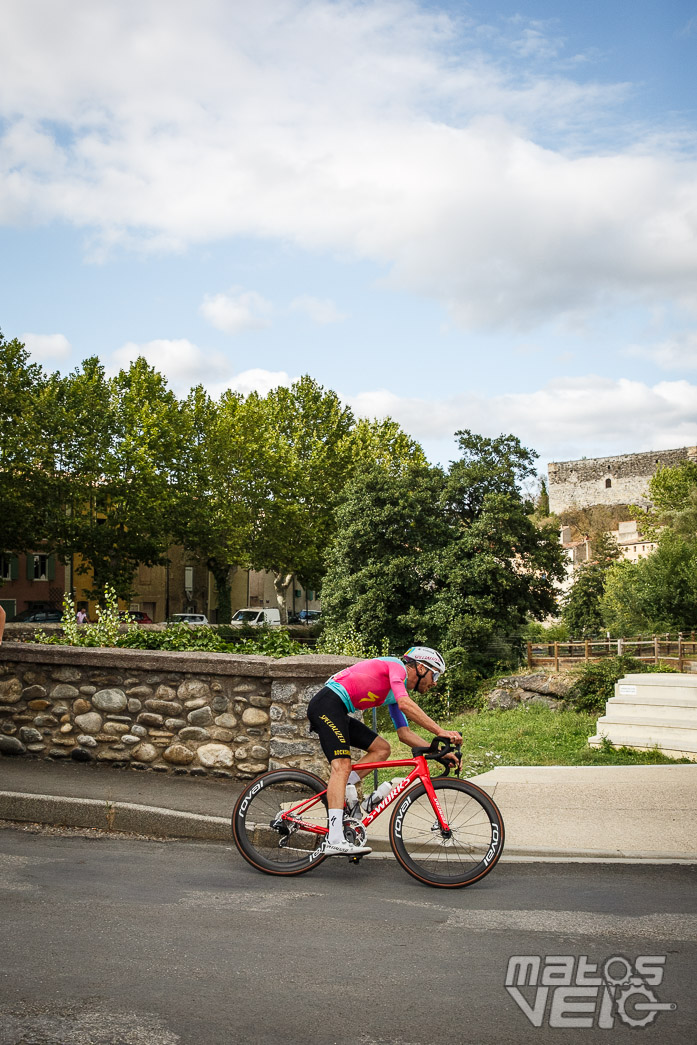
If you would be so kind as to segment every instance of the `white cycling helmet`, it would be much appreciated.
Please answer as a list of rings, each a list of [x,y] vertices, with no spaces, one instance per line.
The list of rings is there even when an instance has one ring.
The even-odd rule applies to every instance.
[[[439,677],[446,669],[446,665],[441,655],[435,650],[431,648],[422,646],[413,646],[406,651],[404,657],[414,661],[423,665],[433,672],[434,681],[437,681]]]

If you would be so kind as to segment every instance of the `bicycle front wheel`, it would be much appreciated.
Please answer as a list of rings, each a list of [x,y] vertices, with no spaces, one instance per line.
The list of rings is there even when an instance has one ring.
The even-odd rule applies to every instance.
[[[281,816],[298,806],[298,819],[307,825],[328,828],[328,818],[325,793],[327,785],[318,777],[306,771],[281,769],[265,773],[248,784],[236,802],[232,817],[233,838],[240,853],[251,865],[268,874],[288,876],[302,874],[322,862],[321,848],[325,835],[303,829],[291,820],[283,820]]]
[[[397,860],[410,875],[427,884],[442,887],[463,887],[478,881],[494,867],[501,855],[504,844],[504,827],[500,812],[488,795],[475,785],[461,780],[433,779],[433,783],[443,816],[450,829],[449,834],[444,834],[423,783],[409,790],[396,806],[390,821],[390,842]]]

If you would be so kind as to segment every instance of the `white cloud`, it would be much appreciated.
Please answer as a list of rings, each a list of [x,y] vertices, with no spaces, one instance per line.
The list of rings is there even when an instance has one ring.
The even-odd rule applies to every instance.
[[[330,299],[320,299],[307,295],[303,295],[293,299],[290,305],[291,310],[300,312],[305,314],[314,322],[320,325],[325,325],[342,322],[347,318],[346,314],[340,312],[335,303]]]
[[[633,345],[626,350],[626,355],[647,359],[653,362],[662,369],[671,370],[697,369],[697,331],[685,331],[676,334],[672,337],[661,342],[647,346]]]
[[[7,222],[66,221],[83,228],[105,247],[123,243],[160,251],[231,237],[259,237],[376,261],[387,269],[392,286],[439,299],[460,325],[528,328],[563,315],[579,316],[616,302],[673,300],[697,309],[696,165],[663,140],[632,140],[619,112],[609,133],[607,116],[627,87],[573,81],[553,57],[564,48],[540,23],[521,21],[507,25],[505,42],[492,29],[411,1],[260,0],[249,6],[217,0],[163,7],[159,0],[102,0],[98,7],[73,0],[6,0],[0,45],[4,84],[0,115],[7,127],[0,143],[0,219]],[[257,306],[217,295],[203,303],[212,323],[232,332],[269,319]],[[592,137],[600,124],[617,144],[612,150]]]
[[[204,349],[186,339],[158,339],[145,343],[128,342],[113,353],[110,362],[110,373],[126,367],[140,355],[153,367],[163,374],[172,390],[179,396],[186,396],[192,387],[201,384],[213,398],[217,398],[227,389],[245,394],[255,390],[264,396],[270,389],[282,385],[289,385],[293,380],[286,372],[251,369],[236,374],[230,360],[222,353]]]
[[[525,445],[536,449],[543,460],[562,460],[697,444],[697,386],[686,381],[662,382],[652,387],[638,381],[616,380],[591,375],[581,378],[556,379],[537,391],[488,397],[472,394],[457,396],[437,402],[416,398],[401,398],[387,391],[370,392],[347,398],[353,408],[361,416],[392,416],[415,438],[430,444],[439,444],[446,454],[445,444],[458,429],[468,428],[491,437],[503,432],[516,434]]]
[[[19,338],[36,362],[49,364],[67,359],[72,351],[71,344],[63,334],[54,334],[46,335],[30,333],[23,333]]]
[[[238,373],[230,385],[231,389],[244,395],[256,392],[263,396],[273,389],[280,386],[289,386],[297,378],[292,378],[284,371],[271,371],[255,368]]]
[[[199,309],[200,314],[215,328],[229,334],[238,334],[245,330],[262,328],[270,326],[270,316],[274,307],[255,291],[247,291],[239,287],[234,287],[227,293],[221,293],[214,295],[206,295]]]

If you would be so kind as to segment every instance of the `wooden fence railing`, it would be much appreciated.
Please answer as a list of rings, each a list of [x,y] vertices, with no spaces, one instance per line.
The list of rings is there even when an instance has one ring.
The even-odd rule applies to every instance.
[[[554,665],[554,670],[558,671],[561,663],[568,667],[569,662],[595,661],[612,656],[628,654],[636,659],[656,664],[665,662],[676,665],[679,671],[697,671],[697,638],[692,631],[689,638],[681,634],[676,637],[666,636],[662,638],[658,636],[634,639],[606,639],[568,640],[549,642],[527,642],[527,667]]]

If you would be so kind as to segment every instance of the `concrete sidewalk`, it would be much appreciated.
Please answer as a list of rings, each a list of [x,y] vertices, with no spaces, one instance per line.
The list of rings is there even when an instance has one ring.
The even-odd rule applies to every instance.
[[[577,859],[697,862],[697,765],[617,767],[501,767],[473,779],[496,800],[506,825],[505,859]],[[81,765],[2,757],[0,761],[0,819],[128,832],[165,837],[231,840],[230,818],[234,803],[244,784],[227,779],[194,778]],[[383,816],[371,827],[370,840],[377,852],[387,849],[388,816]]]

